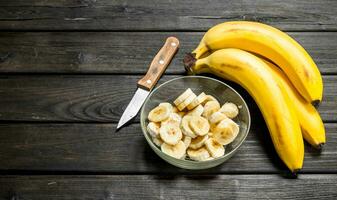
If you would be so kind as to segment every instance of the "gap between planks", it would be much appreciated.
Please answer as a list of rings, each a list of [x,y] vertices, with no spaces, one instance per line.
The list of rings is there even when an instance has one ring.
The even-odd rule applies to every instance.
[[[280,175],[285,177],[294,178],[301,175],[315,175],[324,174],[328,175],[337,174],[337,168],[336,170],[322,171],[300,171],[297,176],[292,174],[287,170],[274,172],[270,171],[258,171],[260,172],[252,171],[247,171],[239,172],[235,171],[217,172],[208,172],[204,171],[200,172],[197,170],[193,170],[181,172],[182,171],[170,172],[145,172],[115,171],[107,171],[109,170],[104,171],[100,170],[101,171],[83,171],[61,170],[56,170],[58,171],[52,170],[0,170],[0,175],[3,176],[9,175],[20,176],[34,176],[57,175],[62,175],[66,176],[77,175],[135,175],[133,176],[142,175],[160,175],[164,176],[181,175],[203,176],[212,175]]]

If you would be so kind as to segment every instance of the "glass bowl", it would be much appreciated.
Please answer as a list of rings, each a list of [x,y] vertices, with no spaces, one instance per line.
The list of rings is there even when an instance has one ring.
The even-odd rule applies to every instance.
[[[143,133],[149,145],[157,155],[169,163],[175,166],[186,169],[205,169],[214,167],[224,162],[234,155],[242,144],[248,134],[251,122],[249,110],[244,100],[233,88],[222,82],[212,78],[201,76],[186,76],[173,79],[162,84],[156,88],[150,93],[143,106],[141,112],[141,125]],[[232,102],[239,106],[239,115],[233,120],[240,125],[240,130],[238,135],[234,141],[226,146],[224,156],[206,161],[196,161],[180,159],[175,158],[163,153],[160,148],[154,144],[151,137],[147,131],[147,125],[149,122],[147,118],[149,112],[160,103],[165,102],[169,102],[173,104],[174,99],[188,88],[191,88],[194,93],[198,95],[199,93],[204,92],[215,97],[222,106],[226,102]]]

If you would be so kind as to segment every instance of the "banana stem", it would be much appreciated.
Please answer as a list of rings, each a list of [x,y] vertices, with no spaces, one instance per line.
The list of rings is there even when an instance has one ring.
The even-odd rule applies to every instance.
[[[192,67],[196,64],[194,63],[198,60],[195,58],[195,54],[193,53],[187,53],[184,58],[183,61],[184,66],[187,73],[190,74],[196,74],[193,71]]]
[[[325,143],[321,143],[316,146],[314,147],[319,150],[323,149],[323,147]]]
[[[314,107],[317,108],[318,108],[321,102],[320,100],[315,100],[311,102]]]

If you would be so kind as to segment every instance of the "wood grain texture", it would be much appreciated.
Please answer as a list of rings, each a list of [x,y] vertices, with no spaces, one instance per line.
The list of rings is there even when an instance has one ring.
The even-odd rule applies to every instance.
[[[181,46],[179,51],[171,63],[166,72],[170,74],[184,74],[183,61],[184,54],[191,51],[197,46],[204,33],[182,32],[184,33],[174,32],[167,33],[155,32],[47,32],[0,32],[0,73],[93,73],[108,74],[115,73],[144,74],[149,66],[150,62],[162,46],[162,42],[169,36],[176,36],[181,42]],[[337,41],[337,33],[333,32],[300,32],[298,33],[288,33],[295,39],[306,49],[313,58],[323,74],[337,74],[337,50],[335,41]]]
[[[22,75],[9,75],[11,76],[0,75],[0,105],[7,105],[5,106],[0,106],[0,121],[48,121],[71,122],[118,122],[119,119],[126,106],[131,99],[136,89],[136,84],[141,76],[121,75],[41,75],[32,75],[28,76]],[[320,106],[319,110],[324,121],[337,121],[337,88],[334,86],[337,80],[337,76],[323,76],[324,86],[324,94],[323,101]],[[250,107],[250,109],[254,109],[254,105],[253,101],[247,93],[240,87],[233,83],[225,81],[239,91]],[[178,76],[166,75],[160,79],[159,84]],[[135,121],[138,121],[138,116]]]
[[[224,1],[218,0],[209,2],[201,0],[195,1],[191,0],[185,1],[173,0],[168,2],[164,1],[147,0],[143,1],[131,0],[120,0],[116,1],[104,0],[101,1],[89,0],[52,1],[38,0],[4,0],[0,2],[1,11],[0,14],[0,29],[4,30],[120,30],[205,30],[214,25],[225,21],[236,20],[250,20],[264,22],[275,26],[284,30],[337,30],[336,12],[337,2],[333,0],[324,0],[320,1],[310,0],[304,0],[296,1],[286,0],[277,2],[268,0],[248,1]]]
[[[115,133],[116,124],[93,124],[72,123],[60,124],[36,123],[32,124],[22,123],[0,124],[0,171],[4,174],[18,170],[28,172],[32,170],[52,172],[59,171],[72,172],[113,173],[172,174],[191,174],[248,173],[273,173],[288,174],[287,169],[279,159],[274,149],[266,127],[259,115],[253,118],[250,134],[237,153],[227,162],[217,167],[211,169],[195,171],[179,169],[167,163],[158,156],[154,152],[147,143],[142,133],[140,124],[132,124]],[[337,173],[337,123],[332,123],[325,124],[327,134],[327,142],[322,151],[315,150],[306,144],[305,160],[303,170],[299,173]]]
[[[121,199],[321,199],[337,199],[337,194],[336,187],[337,175],[302,175],[298,180],[286,179],[276,175],[239,175],[235,176],[231,175],[205,176],[162,176],[138,175],[136,176],[6,176],[0,178],[0,200],[7,200],[15,197],[15,199],[35,200],[46,199],[52,200],[61,199],[98,199],[102,200]]]
[[[0,200],[39,199],[231,199],[337,199],[337,86],[337,0],[321,0],[275,1],[265,0],[249,1],[245,0],[237,1],[172,0],[168,1],[146,0],[61,0],[0,0],[0,176]],[[297,180],[289,179],[288,170],[277,156],[261,114],[250,96],[238,85],[227,82],[241,93],[247,102],[252,116],[252,127],[247,139],[237,153],[228,162],[209,170],[189,171],[177,168],[165,162],[152,151],[142,134],[138,115],[133,123],[115,133],[116,124],[136,88],[136,83],[145,73],[152,59],[168,36],[177,36],[181,41],[181,49],[169,66],[166,75],[158,83],[183,75],[184,71],[182,60],[185,54],[195,48],[206,30],[218,23],[234,20],[252,20],[269,24],[286,31],[302,45],[313,58],[324,76],[324,98],[319,110],[325,123],[327,135],[327,143],[322,151],[315,150],[306,143],[304,167]]]

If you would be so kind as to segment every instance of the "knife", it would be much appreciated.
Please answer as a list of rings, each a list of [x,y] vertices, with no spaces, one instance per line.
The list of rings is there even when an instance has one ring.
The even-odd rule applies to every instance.
[[[148,95],[164,72],[174,55],[177,51],[179,47],[179,40],[174,37],[168,37],[165,43],[156,55],[152,61],[148,70],[145,76],[138,81],[138,87],[133,97],[126,108],[119,121],[117,127],[118,130],[121,127],[126,123],[136,116]]]

